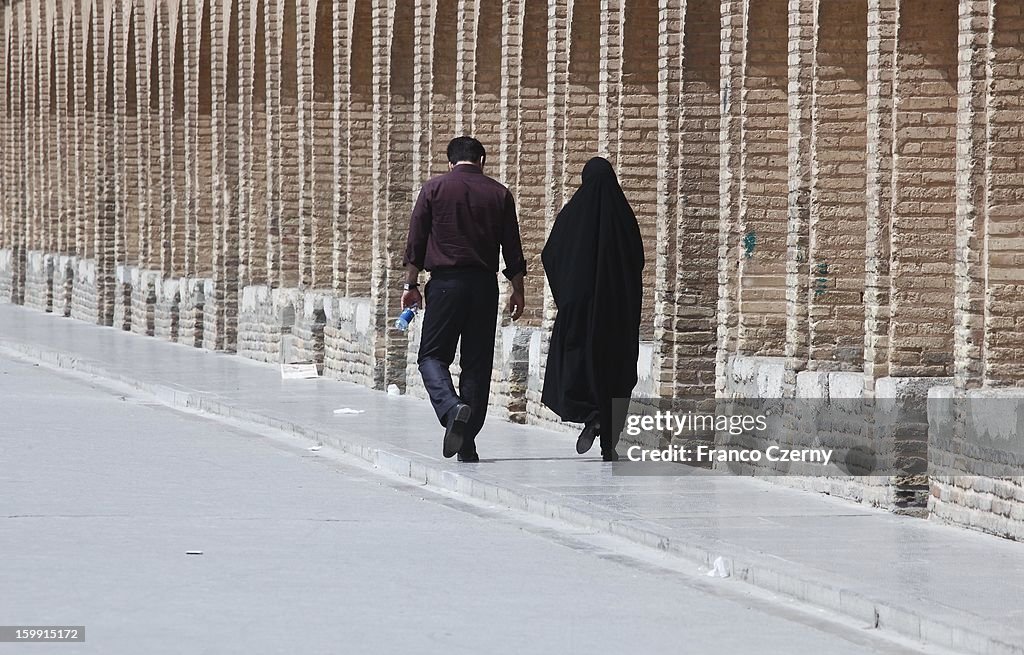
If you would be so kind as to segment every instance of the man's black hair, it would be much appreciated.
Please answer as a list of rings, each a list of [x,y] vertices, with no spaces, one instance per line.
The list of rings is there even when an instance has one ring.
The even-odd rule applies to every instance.
[[[486,155],[485,150],[481,142],[474,138],[467,136],[462,136],[452,139],[447,148],[447,156],[450,163],[455,164],[461,161],[469,161],[482,164]]]

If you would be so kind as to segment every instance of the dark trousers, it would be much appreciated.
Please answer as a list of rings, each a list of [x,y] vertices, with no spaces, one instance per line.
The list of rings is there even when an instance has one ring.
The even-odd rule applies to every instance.
[[[493,364],[498,295],[496,274],[483,270],[435,271],[425,288],[425,308],[418,360],[418,366],[435,412],[441,424],[445,425],[446,414],[461,401],[470,406],[472,414],[464,436],[464,450],[472,450],[473,441],[481,429],[486,415]],[[450,369],[461,339],[459,393],[455,390]]]

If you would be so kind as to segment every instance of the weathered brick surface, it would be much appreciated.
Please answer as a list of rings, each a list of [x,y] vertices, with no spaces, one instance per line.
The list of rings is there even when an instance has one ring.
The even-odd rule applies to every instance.
[[[1024,5],[1021,0],[687,0],[409,0],[103,0],[47,3],[12,0],[0,13],[0,300],[276,364],[283,351],[321,363],[326,376],[423,395],[416,363],[419,324],[405,335],[391,327],[400,303],[401,255],[410,208],[422,181],[447,169],[443,148],[454,134],[475,133],[488,146],[488,171],[514,191],[529,268],[527,314],[519,325],[503,319],[497,328],[492,401],[495,416],[550,426],[561,425],[540,403],[548,335],[556,312],[538,258],[554,218],[576,187],[583,162],[598,153],[612,160],[640,222],[647,252],[638,396],[831,394],[836,389],[864,398],[899,398],[895,419],[907,440],[885,456],[922,459],[925,435],[940,460],[962,446],[960,429],[933,432],[916,406],[931,388],[951,382],[956,395],[1024,385],[1024,309],[1020,68]],[[989,450],[971,460],[969,481],[943,473],[930,480],[935,517],[1015,538],[1021,534],[1020,481],[995,485],[985,460],[1002,456]],[[922,501],[921,479],[799,479],[784,482],[890,508]],[[876,425],[880,449],[892,436]]]
[[[375,352],[372,346],[374,342],[374,330],[372,320],[372,309],[368,299],[336,297],[324,298],[324,311],[326,322],[324,326],[324,376],[345,380],[368,386],[373,386],[373,377]]]

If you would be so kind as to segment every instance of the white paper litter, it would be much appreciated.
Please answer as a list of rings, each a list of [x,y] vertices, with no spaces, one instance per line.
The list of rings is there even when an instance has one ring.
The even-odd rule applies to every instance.
[[[345,407],[334,410],[333,414],[340,415],[346,415],[359,414],[364,413],[364,410],[349,408]]]
[[[721,557],[717,557],[714,561],[711,569],[705,574],[709,577],[728,578],[730,575],[725,560]]]
[[[319,445],[315,446],[313,446],[307,449],[310,451],[318,451],[323,447]]]
[[[397,385],[392,383],[388,386],[387,391],[388,395],[396,396],[401,395],[401,390]]]
[[[315,364],[311,362],[303,362],[301,363],[281,363],[281,370],[282,379],[288,380],[301,379],[313,379],[319,377],[317,368]]]

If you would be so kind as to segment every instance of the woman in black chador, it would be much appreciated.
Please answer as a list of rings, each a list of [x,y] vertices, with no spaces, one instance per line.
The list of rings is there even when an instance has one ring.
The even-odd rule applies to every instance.
[[[587,452],[599,434],[604,462],[619,459],[615,449],[625,416],[620,416],[617,426],[612,421],[612,398],[629,398],[636,383],[644,260],[643,244],[636,217],[623,193],[610,162],[597,156],[589,161],[582,171],[582,184],[557,217],[541,257],[558,311],[550,342],[542,397],[543,403],[566,421],[586,424],[577,441],[577,453]]]

